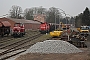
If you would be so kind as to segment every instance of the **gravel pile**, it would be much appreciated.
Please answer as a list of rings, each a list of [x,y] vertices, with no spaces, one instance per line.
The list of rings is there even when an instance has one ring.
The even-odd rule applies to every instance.
[[[35,44],[28,49],[27,49],[26,53],[65,53],[66,54],[71,53],[75,53],[82,52],[82,51],[73,45],[65,41],[59,40],[47,40],[43,42],[39,42]]]

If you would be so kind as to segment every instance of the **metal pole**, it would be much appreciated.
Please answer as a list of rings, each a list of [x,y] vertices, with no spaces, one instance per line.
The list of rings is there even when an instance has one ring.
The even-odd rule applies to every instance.
[[[66,21],[66,36],[67,34],[67,17],[65,13]]]
[[[55,13],[55,31],[56,29],[56,11]]]
[[[59,16],[59,30],[60,28],[60,14]]]
[[[63,9],[57,8],[62,11],[63,11],[64,15],[65,13],[66,21],[66,25],[67,23],[67,19],[65,11],[61,10]],[[66,36],[67,34],[67,24],[66,26]]]

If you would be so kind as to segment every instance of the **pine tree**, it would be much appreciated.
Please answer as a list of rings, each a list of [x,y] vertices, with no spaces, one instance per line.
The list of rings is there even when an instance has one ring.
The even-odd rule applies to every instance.
[[[86,7],[85,11],[83,13],[82,20],[82,24],[85,25],[90,25],[90,12],[88,8]]]

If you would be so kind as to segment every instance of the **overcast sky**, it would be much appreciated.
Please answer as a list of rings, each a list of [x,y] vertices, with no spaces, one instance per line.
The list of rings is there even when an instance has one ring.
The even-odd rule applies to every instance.
[[[42,6],[43,8],[47,8],[47,9],[51,7],[54,7],[59,8],[65,11],[65,13],[71,15],[71,16],[75,16],[79,14],[84,11],[87,6],[90,10],[90,0],[0,0],[0,16],[4,15],[9,13],[9,11],[13,5],[15,5],[19,6],[24,10],[27,8],[38,7]]]

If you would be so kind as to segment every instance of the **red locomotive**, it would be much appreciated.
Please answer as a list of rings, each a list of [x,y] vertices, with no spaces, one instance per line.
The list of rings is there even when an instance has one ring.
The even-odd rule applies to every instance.
[[[41,33],[45,33],[49,32],[50,26],[49,24],[45,22],[46,23],[41,23],[40,27],[40,31]]]
[[[15,36],[23,37],[21,36],[25,35],[25,29],[24,24],[20,23],[15,23],[15,24],[12,31],[12,36],[17,37]]]
[[[46,21],[45,23],[41,23],[40,28],[40,32],[43,33],[47,33],[55,29],[55,25],[47,23]]]

